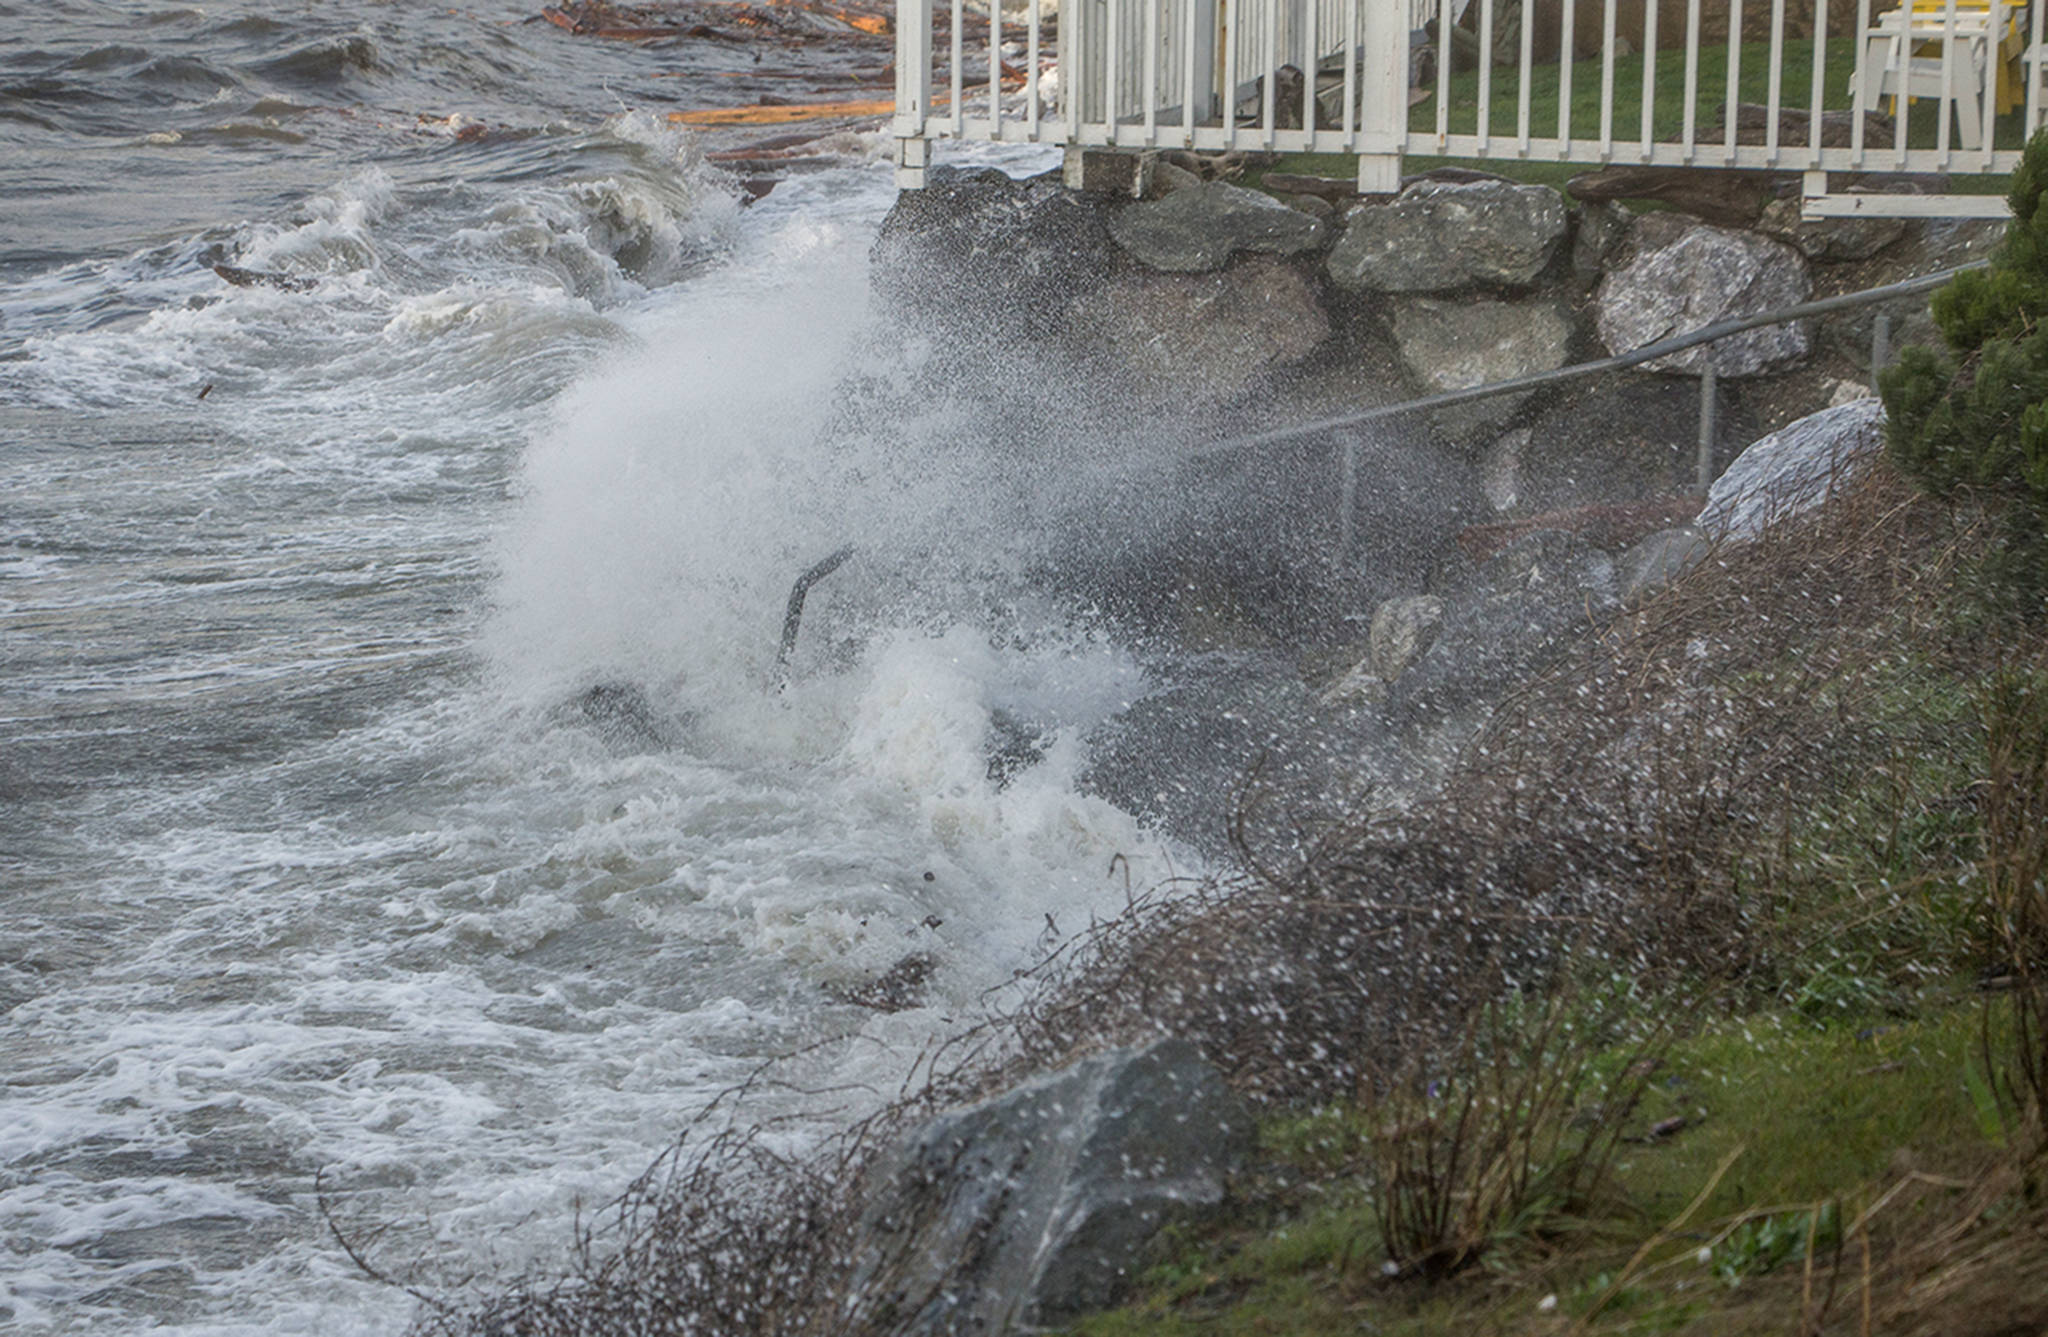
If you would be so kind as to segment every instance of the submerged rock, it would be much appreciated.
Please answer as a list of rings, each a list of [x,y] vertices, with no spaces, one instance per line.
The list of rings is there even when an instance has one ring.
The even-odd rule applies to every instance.
[[[999,1334],[1055,1323],[1114,1302],[1139,1265],[1143,1248],[1162,1225],[1220,1204],[1226,1178],[1250,1149],[1254,1125],[1247,1109],[1189,1042],[1169,1040],[1095,1056],[984,1102],[940,1115],[913,1131],[881,1158],[870,1175],[877,1192],[863,1214],[861,1235],[872,1244],[858,1290],[883,1289],[914,1309],[897,1330],[920,1337],[944,1334]]]

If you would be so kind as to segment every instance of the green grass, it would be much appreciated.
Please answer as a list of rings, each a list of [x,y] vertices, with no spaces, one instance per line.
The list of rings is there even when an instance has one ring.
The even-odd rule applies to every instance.
[[[1631,1118],[1608,1192],[1570,1217],[1539,1201],[1500,1226],[1478,1269],[1429,1285],[1382,1276],[1383,1248],[1365,1184],[1371,1140],[1390,1116],[1350,1106],[1276,1113],[1263,1126],[1261,1171],[1230,1224],[1173,1237],[1136,1303],[1080,1323],[1076,1337],[1170,1337],[1370,1331],[1383,1334],[1558,1332],[1592,1315],[1600,1332],[1787,1333],[1808,1282],[1807,1243],[1833,1267],[1853,1224],[1869,1216],[1879,1254],[1906,1251],[1957,1226],[1965,1196],[2026,1140],[2008,1073],[2016,1039],[2008,1001],[1976,996],[1972,982],[1987,961],[1983,825],[1975,795],[1986,770],[1981,687],[1906,651],[1816,706],[1853,712],[1894,744],[1855,784],[1800,808],[1799,824],[1754,849],[1747,872],[1781,941],[1757,976],[1721,992],[1722,1008],[1667,1049]],[[2018,1190],[2000,1190],[1984,1219],[2030,1210]],[[2015,1258],[2029,1269],[2039,1260],[2018,1230]],[[1633,1060],[1632,1048],[1598,1059],[1610,1069]]]
[[[1477,167],[1527,182],[1561,187],[1573,176],[1595,169],[1587,164],[1502,158],[1472,159],[1410,155],[1404,169],[1416,173],[1443,166]],[[1706,145],[1721,141],[1717,128],[1726,105],[1727,47],[1719,42],[1701,49],[1693,100],[1695,140]],[[1651,139],[1675,139],[1683,129],[1686,105],[1685,52],[1669,50],[1656,53]],[[1618,150],[1641,141],[1643,55],[1633,54],[1615,59],[1612,127]],[[1570,134],[1589,151],[1601,132],[1602,62],[1594,58],[1571,65]],[[1527,131],[1535,139],[1558,136],[1563,66],[1534,65],[1528,81]],[[1522,84],[1518,67],[1491,70],[1488,105],[1490,134],[1519,137],[1523,129]],[[1801,110],[1808,108],[1812,81],[1812,41],[1802,39],[1785,41],[1779,104]],[[1851,106],[1848,84],[1855,60],[1855,39],[1837,37],[1826,42],[1823,105],[1828,110]],[[1448,134],[1471,135],[1478,130],[1479,72],[1463,70],[1450,79]],[[1769,45],[1748,42],[1739,51],[1738,101],[1764,103],[1769,93]],[[1273,171],[1340,177],[1355,174],[1355,159],[1345,154],[1289,154]],[[1934,148],[1937,143],[1938,105],[1925,97],[1912,104],[1906,128],[1909,148]],[[1952,175],[1947,189],[1960,194],[2003,194],[2009,178],[1999,175]],[[2019,149],[2025,140],[2022,109],[1996,119],[1992,142],[2000,149]],[[1430,83],[1431,97],[1410,109],[1410,133],[1433,134],[1437,126],[1436,83]],[[1884,156],[1873,152],[1872,170],[1885,171]],[[1890,149],[1890,137],[1868,147]],[[1951,126],[1952,146],[1961,150]]]
[[[1950,1003],[1916,1020],[1823,1028],[1795,1014],[1719,1021],[1669,1053],[1637,1121],[1642,1127],[1682,1116],[1688,1125],[1669,1139],[1632,1145],[1617,1169],[1619,1190],[1606,1214],[1593,1219],[1534,1221],[1527,1240],[1509,1241],[1490,1272],[1432,1288],[1386,1281],[1364,1194],[1337,1171],[1363,1126],[1344,1111],[1276,1117],[1265,1126],[1265,1154],[1315,1184],[1314,1201],[1266,1221],[1172,1241],[1171,1256],[1148,1276],[1142,1300],[1078,1324],[1076,1337],[1162,1337],[1374,1331],[1386,1334],[1516,1330],[1542,1312],[1575,1317],[1603,1299],[1601,1318],[1631,1331],[1670,1331],[1700,1319],[1708,1331],[1736,1330],[1725,1310],[1743,1287],[1769,1275],[1798,1273],[1808,1224],[1817,1212],[1823,1245],[1871,1205],[1911,1166],[1959,1176],[1981,1170],[1999,1151],[1971,1094],[1969,1074],[1980,1061],[1982,1013],[1975,1005]],[[1941,1224],[1947,1199],[1937,1195],[1886,1205],[1887,1229],[1907,1235]],[[1658,1238],[1712,1184],[1683,1227]],[[1644,1243],[1656,1240],[1631,1271],[1623,1271]]]

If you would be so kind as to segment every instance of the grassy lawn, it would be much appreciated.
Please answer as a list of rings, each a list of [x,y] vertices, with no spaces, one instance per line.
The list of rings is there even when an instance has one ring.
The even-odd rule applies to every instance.
[[[1727,47],[1717,43],[1701,50],[1693,102],[1696,141],[1716,144],[1726,100]],[[1685,51],[1656,52],[1652,140],[1676,139],[1683,128],[1686,103]],[[1441,166],[1478,167],[1520,180],[1560,187],[1571,177],[1594,168],[1582,163],[1539,162],[1509,158],[1457,159],[1415,155],[1407,158],[1407,171],[1418,172]],[[1618,146],[1637,143],[1641,137],[1643,55],[1635,54],[1615,59],[1613,133]],[[1598,137],[1601,121],[1602,62],[1596,59],[1571,65],[1570,134],[1589,144]],[[1528,81],[1528,132],[1544,139],[1558,135],[1562,66],[1535,65]],[[1523,91],[1518,67],[1490,71],[1489,132],[1500,137],[1520,135]],[[1779,103],[1788,108],[1806,110],[1811,92],[1813,42],[1803,39],[1785,41]],[[1823,104],[1830,110],[1851,106],[1848,84],[1855,60],[1855,39],[1837,37],[1826,42]],[[1478,129],[1479,72],[1463,70],[1451,78],[1447,133],[1473,135]],[[1767,100],[1770,76],[1768,43],[1749,43],[1739,53],[1738,101],[1762,104]],[[1291,155],[1273,170],[1342,177],[1356,171],[1349,154]],[[1921,98],[1908,109],[1908,147],[1933,148],[1937,143],[1937,104]],[[2008,180],[2001,174],[1951,176],[1949,190],[1967,194],[2001,194]],[[2017,149],[2023,145],[2023,110],[2016,110],[1997,119],[1992,142],[2000,149]],[[1426,85],[1431,96],[1410,109],[1410,133],[1431,134],[1437,129],[1436,84]],[[1890,148],[1889,135],[1869,146]]]
[[[1914,1019],[1821,1027],[1802,1017],[1768,1016],[1718,1022],[1670,1052],[1645,1101],[1637,1137],[1617,1166],[1617,1191],[1603,1212],[1571,1219],[1531,1213],[1481,1268],[1442,1284],[1382,1277],[1372,1213],[1339,1169],[1346,1145],[1364,1134],[1346,1114],[1326,1114],[1268,1123],[1266,1155],[1316,1185],[1315,1201],[1273,1221],[1180,1240],[1172,1257],[1153,1271],[1143,1301],[1082,1322],[1076,1337],[1165,1337],[1325,1333],[1566,1332],[1578,1324],[1603,1332],[1792,1333],[1802,1298],[1814,1310],[1813,1271],[1862,1267],[1856,1247],[1841,1261],[1844,1230],[1866,1220],[1882,1256],[1952,1227],[2004,1150],[2001,1117],[1972,1094],[1982,1062],[1982,1014],[1975,1004],[1947,1002]],[[1853,1285],[1837,1285],[1837,1318],[1854,1309]],[[1679,1118],[1680,1132],[1652,1139],[1648,1129]],[[2017,1193],[2002,1211],[2020,1210]]]

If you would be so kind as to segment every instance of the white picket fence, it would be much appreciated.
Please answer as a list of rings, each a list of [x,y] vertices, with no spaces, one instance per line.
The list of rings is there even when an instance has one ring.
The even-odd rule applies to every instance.
[[[1739,0],[1177,0],[1059,0],[1056,16],[1034,3],[1011,15],[958,0],[898,0],[896,134],[901,185],[922,186],[930,140],[947,137],[1085,147],[1339,153],[1356,156],[1361,191],[1394,190],[1409,155],[1500,163],[1630,164],[1801,173],[1808,214],[1988,214],[2005,209],[1997,194],[1848,193],[1843,186],[1867,174],[2008,174],[2042,115],[2044,1],[2030,7],[1991,0]],[[1439,33],[1464,28],[1450,53],[1422,30],[1433,20]],[[1808,135],[1832,111],[1833,134]],[[1853,115],[1858,108],[1898,113],[1886,119]]]

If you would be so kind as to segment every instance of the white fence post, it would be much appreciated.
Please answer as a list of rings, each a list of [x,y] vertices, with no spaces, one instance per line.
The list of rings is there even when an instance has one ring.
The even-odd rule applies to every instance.
[[[896,109],[892,130],[896,140],[896,183],[900,189],[916,189],[924,186],[929,147],[925,137],[931,106],[932,21],[932,0],[897,0]]]
[[[1360,39],[1362,49],[1358,152],[1358,189],[1363,194],[1389,194],[1399,191],[1408,116],[1409,0],[1361,0]]]

